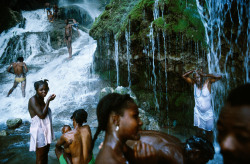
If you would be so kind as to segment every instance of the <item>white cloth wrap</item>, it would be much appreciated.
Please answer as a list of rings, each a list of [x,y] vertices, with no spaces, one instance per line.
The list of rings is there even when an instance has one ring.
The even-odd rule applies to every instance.
[[[32,118],[31,120],[30,133],[30,144],[29,151],[36,151],[36,148],[41,148],[53,142],[51,141],[55,138],[52,126],[52,122],[51,111],[52,110],[48,109],[48,113],[46,117],[44,119],[40,119],[37,115]]]
[[[210,92],[207,87],[207,84],[204,85],[202,89],[199,89],[194,83],[194,96],[195,100],[194,115],[194,126],[196,126],[205,130],[211,131],[213,128],[213,110],[211,102],[212,100],[212,96]]]

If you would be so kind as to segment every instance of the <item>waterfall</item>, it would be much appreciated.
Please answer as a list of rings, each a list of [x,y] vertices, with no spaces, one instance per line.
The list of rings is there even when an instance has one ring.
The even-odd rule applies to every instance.
[[[25,48],[23,44],[24,42],[24,38],[23,34],[29,32],[30,34],[36,32],[44,32],[48,30],[49,23],[47,20],[47,16],[43,10],[41,9],[42,10],[37,10],[33,12],[23,11],[22,12],[22,16],[26,19],[24,28],[19,28],[19,24],[12,28],[7,31],[1,33],[0,36],[0,57],[2,58],[3,54],[7,52],[6,48],[14,48],[16,49],[15,53],[19,53],[18,52],[20,48],[22,50],[20,52],[24,55],[25,55],[26,51],[23,49]],[[8,44],[11,38],[12,38],[13,42],[18,42],[16,45],[19,47],[9,47]],[[26,57],[28,57],[29,56],[24,56]],[[26,46],[27,48],[29,47],[27,46]],[[29,43],[32,44],[34,43]],[[7,55],[9,54],[4,54]]]
[[[119,86],[119,55],[118,57],[119,53],[118,55],[119,51],[118,50],[119,47],[118,43],[119,45],[118,40],[115,39],[115,61],[116,65],[117,79],[117,86]]]
[[[130,39],[130,20],[129,23],[128,32],[126,29],[125,34],[125,36],[127,44],[127,60],[128,74],[128,79],[129,89],[131,87],[131,83],[130,72],[130,56],[131,58],[130,51],[130,42],[131,44]]]
[[[234,51],[236,48],[235,44],[239,50],[240,55],[245,56],[245,70],[247,74],[249,65],[247,64],[249,57],[249,47],[244,53],[243,45],[238,42],[243,30],[243,22],[249,21],[249,8],[245,19],[243,16],[243,9],[245,5],[247,7],[246,2],[240,1],[233,1],[225,0],[221,1],[213,0],[205,0],[206,5],[200,4],[200,0],[196,0],[197,8],[203,24],[205,29],[206,42],[208,46],[207,51],[208,69],[210,74],[223,74],[226,78],[225,82],[220,81],[213,84],[212,87],[213,103],[213,107],[215,118],[215,122],[217,122],[219,112],[225,100],[223,99],[230,88],[230,84],[229,82],[233,81],[229,72],[234,73],[234,67],[231,67],[231,69],[227,70],[227,62],[229,58],[233,56]],[[222,43],[225,47],[227,46],[231,48],[226,52],[226,57],[224,65],[224,71],[221,70],[220,65],[222,49]],[[229,21],[226,23],[232,23],[231,32],[231,36],[228,37],[225,33],[224,29],[226,20]],[[237,14],[235,13],[231,13],[232,7],[237,7],[238,22],[233,22],[232,14]],[[232,35],[233,33],[233,25],[238,25],[237,34],[236,38],[233,39]],[[219,146],[215,141],[215,149],[218,154],[219,151]],[[247,32],[247,47],[250,41],[249,37]],[[215,138],[217,132],[215,129],[214,134]],[[248,76],[246,76],[246,83],[248,80]],[[207,6],[205,11],[204,6]],[[248,30],[249,32],[249,25]]]
[[[155,100],[155,105],[157,110],[159,110],[159,105],[157,97],[156,84],[157,86],[157,79],[155,71],[155,46],[154,33],[153,26],[153,22],[152,22],[150,27],[150,31],[149,35],[150,39],[150,43],[152,48],[152,67],[153,65],[152,73],[154,78],[153,83],[154,96]]]
[[[91,64],[93,61],[93,57],[97,46],[96,41],[91,38],[87,33],[80,31],[81,37],[78,38],[72,43],[73,57],[70,61],[68,58],[68,52],[66,46],[57,50],[53,50],[50,45],[50,37],[48,34],[47,30],[51,28],[51,24],[48,23],[46,13],[42,10],[37,10],[33,11],[21,12],[26,19],[26,25],[24,29],[15,27],[6,32],[2,33],[0,38],[1,50],[4,54],[0,57],[3,58],[6,53],[18,55],[18,51],[21,53],[26,54],[24,61],[27,65],[29,70],[27,74],[26,91],[26,97],[22,98],[20,83],[18,86],[9,97],[5,97],[13,84],[14,75],[6,73],[6,69],[10,63],[0,65],[1,83],[0,87],[1,91],[0,96],[1,105],[0,110],[2,116],[0,119],[0,123],[4,123],[8,119],[12,117],[18,117],[24,120],[30,120],[30,116],[27,109],[28,100],[35,94],[34,86],[34,82],[43,79],[48,79],[50,90],[45,100],[45,101],[50,94],[55,93],[57,96],[55,100],[50,104],[54,119],[53,123],[56,125],[61,122],[65,124],[71,124],[70,116],[72,112],[78,108],[85,108],[87,111],[95,106],[98,101],[97,90],[100,86],[98,76],[91,76]],[[16,47],[8,42],[16,38],[18,38],[15,43]],[[12,34],[13,31],[17,31],[14,37]],[[16,57],[11,58],[15,61]]]
[[[250,19],[249,21],[250,17],[250,5],[249,5],[246,11],[248,20],[247,33],[247,46],[245,60],[244,67],[245,65],[246,75],[246,83],[250,83]]]
[[[152,73],[154,78],[152,82],[154,92],[155,104],[157,110],[159,110],[159,105],[157,97],[157,77],[155,71],[155,40],[154,36],[153,21],[150,26],[150,32],[148,36],[149,36],[150,40],[150,44],[152,49],[151,48],[152,52],[152,59],[153,57],[152,66],[153,66]],[[159,9],[158,0],[155,0],[153,13],[154,19],[155,21],[158,17],[159,19]],[[159,41],[158,42],[159,44]]]

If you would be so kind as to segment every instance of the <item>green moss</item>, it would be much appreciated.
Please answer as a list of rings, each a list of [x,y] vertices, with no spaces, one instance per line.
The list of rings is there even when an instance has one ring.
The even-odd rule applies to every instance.
[[[189,24],[189,22],[188,21],[184,19],[180,19],[179,21],[178,19],[178,24],[176,25],[174,25],[173,30],[176,32],[183,32],[188,28]]]
[[[163,18],[161,17],[159,17],[159,18],[153,21],[153,26],[154,24],[155,28],[162,29],[164,29],[164,26],[165,22]]]

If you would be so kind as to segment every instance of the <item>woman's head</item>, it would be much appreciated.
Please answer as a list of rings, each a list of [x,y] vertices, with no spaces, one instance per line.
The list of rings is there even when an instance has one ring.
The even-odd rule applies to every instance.
[[[126,140],[127,139],[139,139],[138,136],[138,132],[139,128],[142,124],[141,120],[140,120],[138,114],[139,116],[138,108],[133,99],[127,94],[123,95],[116,93],[112,93],[103,97],[99,102],[97,106],[97,112],[98,126],[97,131],[94,137],[93,142],[93,144],[101,130],[102,131],[117,131],[119,136],[117,137],[120,137]]]
[[[49,90],[48,84],[47,81],[49,80],[45,79],[43,80],[41,80],[34,83],[34,87],[38,95],[44,97],[46,96]]]

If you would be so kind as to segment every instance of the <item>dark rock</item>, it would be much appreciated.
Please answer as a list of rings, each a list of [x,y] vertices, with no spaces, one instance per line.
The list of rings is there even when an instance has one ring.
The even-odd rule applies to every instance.
[[[24,20],[22,16],[19,12],[13,10],[7,7],[2,7],[0,11],[0,25],[1,23],[0,30],[0,34],[3,31],[15,26],[16,25],[20,22],[24,22]]]
[[[8,128],[10,129],[14,129],[19,127],[22,123],[22,119],[20,118],[17,118],[13,119],[8,119],[6,122]]]

